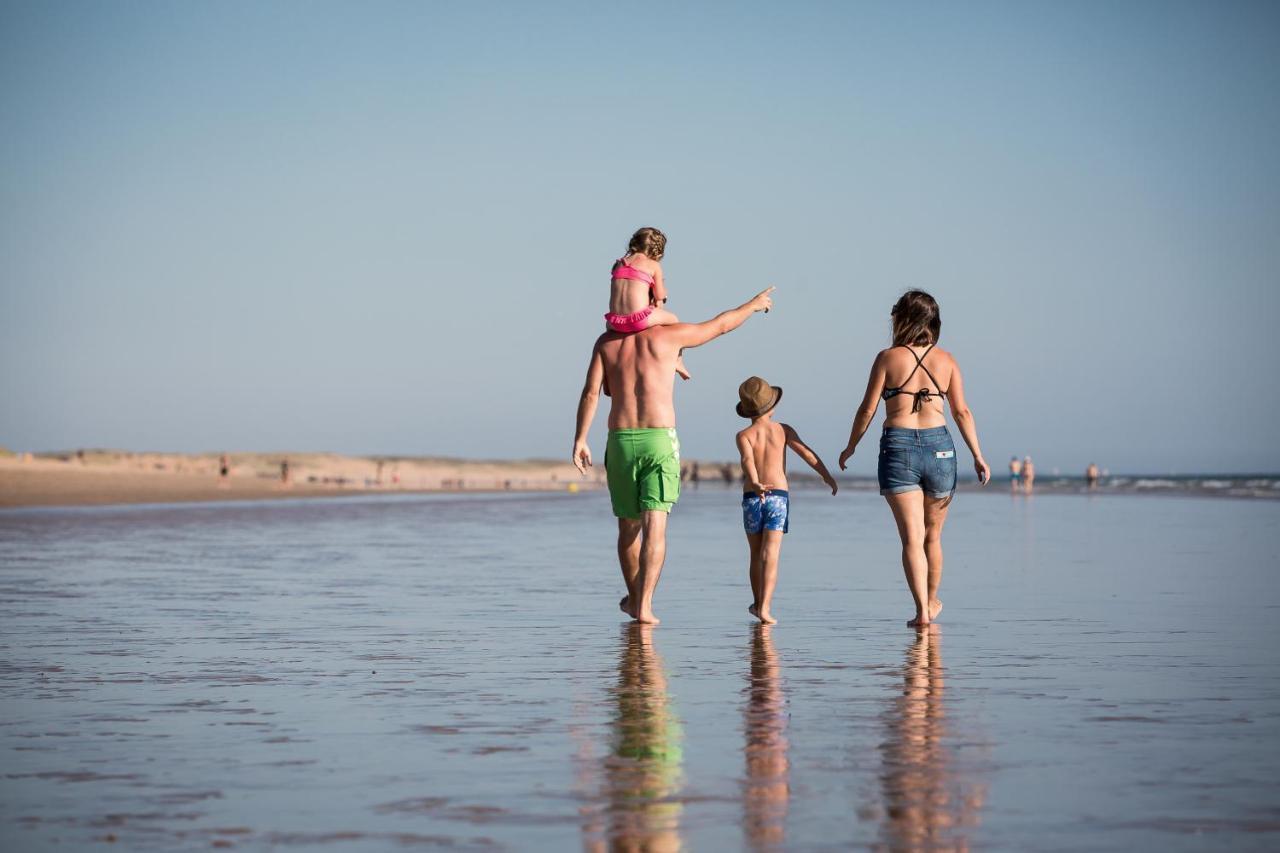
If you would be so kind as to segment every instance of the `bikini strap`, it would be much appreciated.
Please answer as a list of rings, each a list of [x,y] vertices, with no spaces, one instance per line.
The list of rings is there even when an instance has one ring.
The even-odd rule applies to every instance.
[[[938,392],[939,396],[945,396],[945,393],[941,390],[941,386],[923,362],[924,359],[937,344],[933,342],[924,353],[917,358],[917,366],[925,371],[926,374],[933,383]]]

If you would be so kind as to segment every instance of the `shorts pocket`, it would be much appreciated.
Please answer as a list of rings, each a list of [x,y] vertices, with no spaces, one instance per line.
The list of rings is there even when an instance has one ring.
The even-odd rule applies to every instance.
[[[660,500],[665,503],[673,504],[678,501],[680,494],[680,478],[678,468],[674,471],[664,469],[661,473],[659,481]]]

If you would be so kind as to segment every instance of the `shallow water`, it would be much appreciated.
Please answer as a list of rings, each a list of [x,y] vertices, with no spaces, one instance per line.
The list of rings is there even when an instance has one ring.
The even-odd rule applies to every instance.
[[[797,491],[781,566],[774,629],[751,626],[736,494],[716,488],[687,493],[671,523],[670,556],[655,607],[664,624],[649,630],[623,624],[607,500],[603,494],[417,497],[0,513],[0,847],[6,850],[80,849],[115,840],[122,849],[550,849],[883,849],[1132,850],[1273,849],[1280,844],[1279,506],[1272,502],[1120,496],[961,494],[947,528],[942,624],[923,636],[903,626],[911,614],[889,513],[878,496]]]

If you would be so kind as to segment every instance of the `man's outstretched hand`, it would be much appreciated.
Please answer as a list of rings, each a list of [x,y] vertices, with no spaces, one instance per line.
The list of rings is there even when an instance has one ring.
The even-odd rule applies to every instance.
[[[587,445],[583,442],[579,442],[574,445],[572,456],[573,462],[576,467],[584,477],[587,472],[587,468],[592,467],[592,460],[590,451]]]
[[[771,286],[766,289],[755,296],[749,303],[754,312],[764,311],[768,312],[772,306],[772,301],[771,294],[776,290],[776,286]]]

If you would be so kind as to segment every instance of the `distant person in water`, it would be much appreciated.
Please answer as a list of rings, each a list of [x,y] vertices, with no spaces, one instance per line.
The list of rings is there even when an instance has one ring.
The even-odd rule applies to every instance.
[[[741,326],[754,312],[770,310],[772,286],[740,306],[703,323],[653,326],[634,333],[607,331],[595,342],[578,408],[572,460],[582,475],[593,462],[586,438],[604,387],[611,391],[605,459],[606,477],[613,511],[618,520],[618,557],[627,592],[618,605],[626,613],[642,623],[658,623],[651,602],[665,561],[667,517],[680,494],[680,452],[673,399],[675,364],[683,348],[700,346]]]
[[[219,465],[219,480],[218,484],[219,488],[227,488],[229,485],[229,472],[230,468],[227,453],[220,454]]]
[[[1021,488],[1022,465],[1021,460],[1017,457],[1013,455],[1009,463],[1011,490],[1016,492]]]
[[[1099,480],[1099,468],[1096,463],[1090,462],[1086,469],[1085,478],[1088,490],[1093,490],[1097,488]]]
[[[1023,459],[1022,470],[1022,474],[1024,482],[1024,490],[1027,494],[1031,494],[1033,490],[1035,478],[1035,467],[1031,457],[1027,456]]]
[[[645,226],[637,230],[630,239],[627,252],[612,265],[610,309],[605,315],[606,326],[609,330],[622,333],[633,333],[656,325],[672,325],[679,322],[678,317],[663,307],[669,298],[665,286],[661,261],[665,253],[667,238],[659,229]],[[683,363],[682,356],[677,356],[675,372],[686,380],[691,378]]]
[[[822,477],[834,497],[838,490],[837,484],[823,462],[790,425],[772,421],[772,413],[782,396],[782,390],[753,375],[740,385],[737,415],[751,420],[751,425],[737,433],[736,438],[744,478],[743,521],[750,554],[749,575],[754,602],[747,610],[764,624],[775,624],[771,609],[782,539],[789,527],[789,494],[786,473],[786,452],[789,447]]]
[[[990,469],[981,452],[973,416],[966,403],[960,367],[951,354],[937,348],[941,324],[939,306],[929,294],[915,289],[904,294],[891,310],[892,346],[880,352],[873,362],[864,397],[854,419],[848,444],[838,459],[842,471],[873,420],[881,399],[885,400],[886,416],[880,443],[878,474],[880,491],[891,508],[901,540],[903,568],[917,611],[908,626],[928,626],[943,608],[937,594],[944,564],[940,537],[956,487],[957,465],[954,443],[946,425],[942,399],[948,400],[953,418],[972,455],[980,485],[990,480]]]

